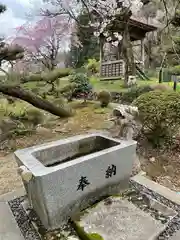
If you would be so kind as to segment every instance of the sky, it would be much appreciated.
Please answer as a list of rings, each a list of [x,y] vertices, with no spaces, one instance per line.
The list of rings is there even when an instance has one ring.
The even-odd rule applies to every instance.
[[[28,17],[31,16],[35,15],[38,12],[39,8],[43,7],[43,0],[0,0],[0,3],[5,4],[7,8],[7,11],[4,13],[0,15],[0,27],[1,25],[0,32],[0,36],[4,36],[7,37],[13,35],[14,32],[16,27],[21,25],[27,22],[28,21]]]

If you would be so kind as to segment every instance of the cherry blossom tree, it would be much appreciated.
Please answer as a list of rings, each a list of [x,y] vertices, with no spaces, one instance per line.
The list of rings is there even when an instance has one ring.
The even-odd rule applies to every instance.
[[[111,33],[107,31],[107,26],[113,24],[111,23],[115,20],[124,20],[124,19],[128,14],[129,18],[132,14],[137,14],[140,10],[142,8],[143,4],[148,2],[148,0],[85,0],[87,1],[81,0],[43,0],[46,2],[52,2],[53,6],[57,6],[54,11],[52,10],[53,9],[44,11],[45,15],[51,16],[55,16],[63,14],[69,15],[68,16],[73,19],[77,22],[78,21],[77,17],[79,13],[80,13],[82,9],[86,10],[89,14],[89,24],[95,28],[95,34],[98,35],[98,32],[102,34],[105,33],[104,35],[107,39],[111,34]]]
[[[20,99],[31,104],[36,107],[42,109],[51,113],[57,116],[63,117],[67,117],[72,116],[73,113],[72,110],[62,104],[62,106],[58,106],[45,99],[44,99],[39,95],[34,94],[32,91],[28,91],[24,89],[20,86],[20,82],[18,83],[14,81],[13,82],[9,82],[10,73],[3,69],[2,67],[3,63],[8,63],[16,61],[18,59],[22,59],[24,55],[24,50],[21,46],[11,43],[10,45],[9,41],[4,40],[4,41],[0,39],[0,71],[5,73],[6,75],[4,81],[1,81],[0,86],[0,93],[1,93],[8,96]],[[49,79],[50,78],[57,79],[61,77],[62,77],[62,73],[55,70],[50,72],[45,75],[39,76],[36,73],[36,77],[41,78],[45,78]],[[5,6],[0,3],[0,15],[6,10]],[[25,77],[29,79],[34,76],[27,76]]]
[[[22,66],[29,61],[32,62],[32,60],[40,62],[46,69],[53,70],[57,65],[57,61],[58,53],[66,46],[70,36],[71,29],[71,25],[66,16],[60,15],[55,17],[49,18],[51,17],[43,17],[41,20],[37,21],[35,25],[31,23],[19,27],[18,26],[16,36],[11,43],[15,43],[21,46],[25,49],[25,59],[23,59]]]

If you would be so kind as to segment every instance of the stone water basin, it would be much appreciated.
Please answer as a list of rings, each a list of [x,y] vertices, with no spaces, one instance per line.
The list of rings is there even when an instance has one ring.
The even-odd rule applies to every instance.
[[[33,177],[28,180],[23,177],[23,172],[21,174],[30,204],[46,229],[55,229],[67,222],[67,220],[103,197],[116,194],[127,188],[135,159],[136,151],[136,142],[131,140],[129,141],[122,141],[98,134],[87,134],[73,137],[21,150],[15,151],[15,157],[19,167],[24,167],[26,173]]]

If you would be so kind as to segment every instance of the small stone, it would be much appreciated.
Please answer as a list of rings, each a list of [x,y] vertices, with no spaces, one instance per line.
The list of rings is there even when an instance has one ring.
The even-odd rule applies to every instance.
[[[23,203],[22,201],[22,205],[26,211],[28,211],[30,207],[29,201],[26,199],[26,201],[25,199]]]
[[[68,240],[78,240],[79,238],[78,237],[70,236],[69,235]]]
[[[154,163],[156,161],[155,157],[152,157],[148,160],[152,163]]]
[[[142,205],[143,210],[144,209],[148,208],[148,205]]]
[[[53,130],[55,131],[53,132],[64,133],[68,133],[69,131],[63,128],[57,128]]]
[[[67,237],[71,234],[67,231],[62,231],[61,234],[59,232],[60,236],[63,235],[65,237]]]
[[[51,130],[44,127],[39,126],[39,127],[36,128],[36,132],[40,134],[47,133],[51,132]]]

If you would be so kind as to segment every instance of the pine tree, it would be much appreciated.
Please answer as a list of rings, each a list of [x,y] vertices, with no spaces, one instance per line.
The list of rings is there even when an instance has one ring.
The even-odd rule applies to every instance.
[[[173,66],[174,65],[180,64],[180,38],[177,33],[179,32],[180,28],[180,11],[178,10],[172,18],[171,21],[171,28],[172,34],[171,45],[168,49],[168,54],[170,55],[172,62]]]
[[[6,12],[6,6],[2,4],[0,4],[0,14],[4,12],[5,10]]]
[[[81,44],[81,46],[74,46],[72,42],[71,47],[70,53],[71,57],[71,61],[73,64],[73,66],[79,68],[91,58],[96,58],[94,59],[99,60],[99,46],[97,37],[94,36],[93,32],[94,32],[92,28],[89,25],[89,16],[87,12],[85,11],[83,11],[78,17],[77,21],[78,23],[76,27],[76,34]]]

